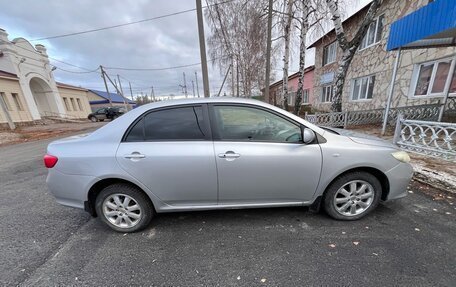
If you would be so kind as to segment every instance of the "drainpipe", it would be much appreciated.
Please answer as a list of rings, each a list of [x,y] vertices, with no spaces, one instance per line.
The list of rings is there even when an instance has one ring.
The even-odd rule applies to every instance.
[[[399,65],[401,52],[401,48],[397,49],[397,53],[393,70],[393,73],[390,85],[388,97],[385,111],[383,121],[382,129],[381,134],[384,135],[386,131],[386,127],[387,125],[389,112],[391,107],[391,103],[394,91],[395,82],[396,80],[397,70]]]

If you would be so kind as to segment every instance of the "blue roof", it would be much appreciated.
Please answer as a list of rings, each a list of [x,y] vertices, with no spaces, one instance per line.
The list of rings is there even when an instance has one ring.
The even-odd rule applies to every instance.
[[[116,93],[110,92],[108,97],[108,93],[104,91],[95,90],[89,89],[89,91],[90,91],[101,97],[105,99],[105,101],[101,100],[94,101],[90,101],[91,104],[108,103],[109,103],[109,98],[111,98],[111,101],[114,103],[124,103],[124,98],[120,95]],[[129,104],[135,104],[137,103],[133,101],[127,98],[126,98]]]
[[[456,0],[437,0],[392,23],[387,46],[388,51],[394,50],[400,48],[408,49],[413,48],[424,48],[431,47],[452,46],[456,46]]]

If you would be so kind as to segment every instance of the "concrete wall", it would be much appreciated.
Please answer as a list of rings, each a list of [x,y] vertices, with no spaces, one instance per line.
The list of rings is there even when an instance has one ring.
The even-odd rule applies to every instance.
[[[87,118],[88,114],[92,113],[88,98],[88,91],[82,89],[78,89],[65,87],[58,85],[57,87],[61,98],[65,108],[65,113],[71,117],[82,118]]]
[[[8,79],[0,77],[0,93],[4,94],[6,99],[8,108],[6,112],[10,115],[11,119],[15,122],[30,122],[33,120],[27,105],[26,104],[21,88],[17,79]],[[4,113],[3,109],[0,107],[0,123],[7,123],[7,117]],[[17,95],[19,103],[19,108],[13,98],[13,94]]]
[[[388,90],[391,80],[393,67],[397,52],[387,52],[386,47],[391,23],[427,4],[427,0],[405,1],[385,0],[377,15],[384,15],[384,26],[380,42],[368,48],[358,51],[355,55],[348,71],[342,97],[342,110],[358,110],[384,108],[387,100]],[[437,103],[441,97],[425,97],[419,98],[411,96],[413,70],[419,64],[425,62],[448,57],[456,57],[456,47],[450,48],[438,48],[409,50],[403,51],[398,71],[392,107]],[[315,105],[319,110],[326,111],[330,110],[331,103],[321,103],[322,83],[331,73],[335,75],[342,52],[338,47],[336,62],[322,67],[323,47],[335,40],[335,33],[330,33],[317,43],[316,49],[314,91],[316,100]],[[355,101],[351,100],[352,79],[369,75],[375,75],[375,81],[372,100]],[[344,22],[344,27],[350,41],[359,22],[364,18],[364,11]]]

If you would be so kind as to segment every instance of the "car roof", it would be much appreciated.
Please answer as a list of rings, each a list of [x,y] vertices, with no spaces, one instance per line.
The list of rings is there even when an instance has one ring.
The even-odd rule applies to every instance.
[[[144,106],[149,106],[149,108],[153,107],[164,106],[179,105],[186,104],[209,103],[244,103],[259,104],[264,103],[261,101],[247,98],[231,97],[217,97],[205,98],[194,98],[176,99],[162,101],[151,103]]]

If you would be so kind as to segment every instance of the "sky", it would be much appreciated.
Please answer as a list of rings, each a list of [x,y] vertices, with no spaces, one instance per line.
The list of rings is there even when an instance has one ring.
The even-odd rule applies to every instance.
[[[101,65],[105,67],[138,68],[161,68],[200,63],[200,57],[196,16],[194,11],[155,20],[102,31],[67,37],[34,41],[40,38],[70,33],[145,19],[195,8],[195,1],[189,0],[99,0],[95,1],[87,0],[64,1],[56,0],[37,1],[33,0],[0,0],[0,27],[6,30],[11,41],[17,37],[23,37],[32,43],[45,45],[49,56],[83,68],[81,69],[51,60],[51,63],[58,68],[53,72],[57,81],[93,89],[104,90],[104,85],[99,73],[79,73],[88,70],[94,70]],[[196,88],[195,71],[198,75],[199,92],[203,94],[201,70],[200,64],[190,67],[159,71],[135,71],[108,69],[107,72],[114,77],[119,73],[125,90],[130,80],[134,94],[142,92],[150,94],[152,85],[156,95],[182,95],[183,73],[186,73],[188,94],[192,95],[192,79]],[[223,78],[219,69],[208,62],[211,95],[216,94],[221,86]],[[298,70],[297,56],[292,56],[290,73]],[[280,65],[273,72],[280,78]],[[309,55],[308,65],[313,63],[313,56]],[[205,31],[207,36],[210,32],[206,24]],[[229,94],[229,89],[223,89]]]

